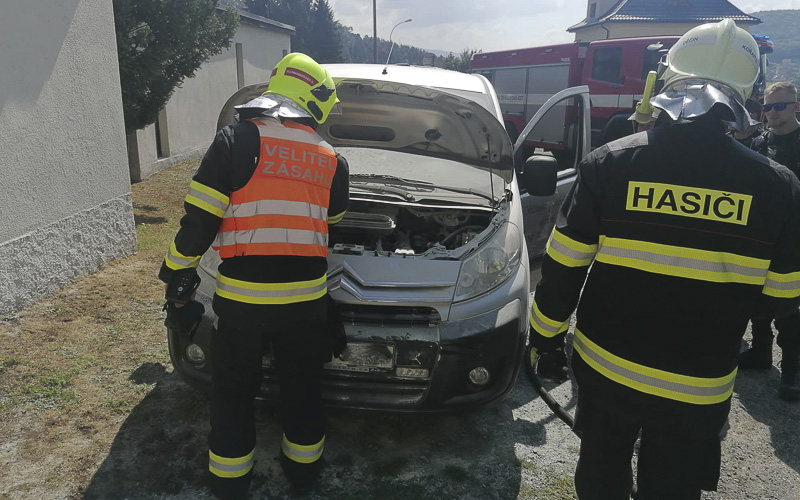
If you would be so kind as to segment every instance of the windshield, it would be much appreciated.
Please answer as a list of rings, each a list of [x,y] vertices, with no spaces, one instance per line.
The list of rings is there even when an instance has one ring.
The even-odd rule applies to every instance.
[[[403,185],[403,180],[430,185],[429,190],[422,186],[407,189],[417,200],[425,198],[441,199],[453,202],[460,201],[468,203],[477,203],[476,198],[483,199],[491,197],[493,188],[494,198],[499,199],[504,195],[506,183],[499,175],[455,161],[388,150],[350,147],[337,147],[336,151],[346,158],[350,168],[351,188],[358,188],[360,183],[387,183],[398,187]],[[446,188],[454,188],[457,192]]]

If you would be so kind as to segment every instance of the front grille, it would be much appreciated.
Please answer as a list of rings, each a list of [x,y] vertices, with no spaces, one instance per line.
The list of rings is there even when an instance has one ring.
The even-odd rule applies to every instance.
[[[340,304],[342,321],[346,324],[354,325],[359,324],[366,324],[380,326],[434,327],[438,326],[441,322],[441,317],[436,309],[427,307],[395,306],[369,305],[360,305]]]

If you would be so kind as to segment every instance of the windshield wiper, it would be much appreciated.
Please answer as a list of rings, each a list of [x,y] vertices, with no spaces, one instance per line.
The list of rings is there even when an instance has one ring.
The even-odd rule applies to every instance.
[[[418,187],[433,188],[463,194],[467,194],[483,198],[489,200],[493,206],[497,206],[500,202],[498,198],[473,188],[463,188],[437,185],[432,182],[412,180],[390,175],[368,174],[359,174],[350,174],[350,178],[369,179],[373,179],[383,181],[390,181],[390,183],[401,183],[406,186],[411,187]]]
[[[358,183],[352,183],[354,187],[377,192],[388,193],[398,195],[408,201],[417,201],[413,194],[401,188],[384,184],[368,183],[356,182]]]
[[[401,182],[402,183],[412,185],[435,186],[433,183],[425,181],[420,181],[402,178],[397,176],[380,174],[375,174],[355,173],[350,175],[351,178],[366,179],[373,179],[385,181]]]

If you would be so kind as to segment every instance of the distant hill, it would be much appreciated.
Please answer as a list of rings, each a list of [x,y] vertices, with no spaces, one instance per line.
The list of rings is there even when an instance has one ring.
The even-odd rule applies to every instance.
[[[769,57],[772,62],[779,63],[785,59],[791,59],[795,62],[800,62],[800,19],[800,10],[776,10],[772,11],[754,12],[750,14],[762,20],[764,22],[749,29],[752,34],[769,35],[775,46],[774,52]]]
[[[772,82],[779,81],[793,81],[796,85],[800,83],[800,29],[800,10],[776,10],[772,11],[754,12],[750,14],[760,19],[764,22],[749,29],[752,34],[769,36],[774,44],[774,52],[768,56],[770,63],[767,73],[768,81]],[[790,64],[782,64],[786,60],[791,60]]]

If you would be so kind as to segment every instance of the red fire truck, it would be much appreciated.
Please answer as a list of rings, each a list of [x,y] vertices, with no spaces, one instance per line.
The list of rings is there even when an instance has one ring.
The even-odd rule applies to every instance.
[[[597,146],[633,132],[632,125],[628,119],[642,95],[647,74],[657,68],[658,60],[679,39],[678,35],[601,40],[474,54],[470,66],[472,72],[482,74],[492,82],[495,87],[509,134],[514,141],[527,122],[550,96],[565,88],[583,85],[589,86],[592,106],[592,146]],[[766,36],[755,36],[762,53],[762,76],[766,68],[766,54],[772,52],[772,42]]]

